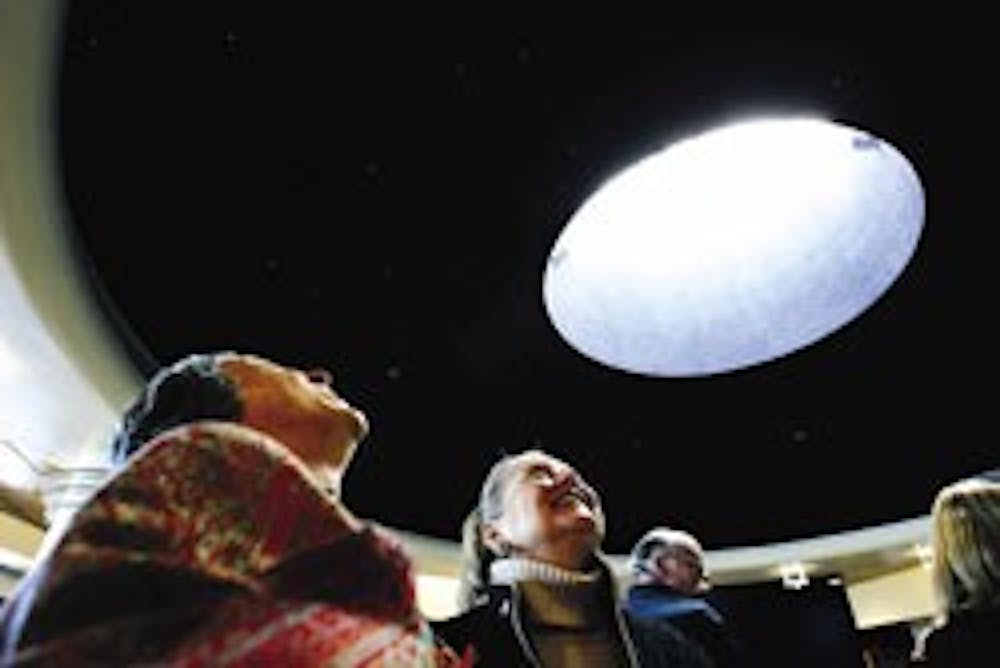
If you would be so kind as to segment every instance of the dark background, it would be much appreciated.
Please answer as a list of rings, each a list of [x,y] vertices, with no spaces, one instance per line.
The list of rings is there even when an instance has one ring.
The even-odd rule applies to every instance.
[[[487,468],[500,452],[538,445],[573,462],[602,492],[610,521],[607,549],[624,552],[653,523],[691,528],[711,548],[797,538],[925,514],[937,487],[951,478],[995,465],[993,318],[994,268],[995,56],[985,17],[918,16],[909,11],[808,3],[795,15],[758,6],[739,12],[717,4],[688,7],[532,3],[487,9],[476,3],[176,3],[68,2],[59,79],[59,136],[74,239],[133,360],[143,373],[193,351],[232,348],[335,371],[339,390],[368,413],[374,427],[346,482],[345,495],[355,512],[395,526],[453,539]],[[577,206],[614,172],[666,142],[723,121],[764,112],[814,113],[867,130],[893,144],[914,163],[927,192],[927,224],[911,266],[873,308],[834,335],[784,358],[725,376],[671,380],[635,376],[600,366],[573,351],[546,320],[540,282],[550,247]]]

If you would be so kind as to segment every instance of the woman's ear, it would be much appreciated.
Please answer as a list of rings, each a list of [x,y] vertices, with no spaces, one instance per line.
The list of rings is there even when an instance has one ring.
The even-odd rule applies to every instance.
[[[510,552],[510,545],[503,537],[501,533],[493,523],[488,524],[483,524],[480,529],[482,544],[497,556],[507,556]]]

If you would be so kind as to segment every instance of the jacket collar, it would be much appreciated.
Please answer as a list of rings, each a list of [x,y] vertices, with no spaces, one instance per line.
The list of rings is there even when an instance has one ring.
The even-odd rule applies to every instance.
[[[524,607],[523,594],[515,581],[512,585],[490,585],[488,606],[495,608],[500,617],[509,619],[519,646],[530,665],[540,667],[541,663],[531,643],[524,625],[525,612]],[[600,597],[612,610],[614,622],[626,654],[629,666],[634,667],[640,666],[637,651],[624,615],[619,604],[619,592],[616,580],[607,559],[598,552],[595,556],[595,568],[599,575],[598,580],[603,583],[604,590]]]
[[[643,617],[666,618],[676,617],[694,613],[706,615],[715,622],[722,622],[722,616],[710,603],[701,597],[684,595],[669,588],[656,585],[636,585],[629,590],[627,600],[628,609]]]

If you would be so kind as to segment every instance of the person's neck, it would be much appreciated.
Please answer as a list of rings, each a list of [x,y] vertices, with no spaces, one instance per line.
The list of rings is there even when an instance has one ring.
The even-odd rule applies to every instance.
[[[496,584],[510,585],[517,582],[532,581],[563,585],[589,583],[595,582],[600,578],[601,572],[599,568],[592,569],[587,571],[576,569],[567,569],[554,564],[529,557],[512,556],[494,561],[490,568],[490,581]]]
[[[561,550],[553,549],[530,553],[526,553],[513,556],[551,565],[567,571],[583,571],[591,568],[593,561],[593,555],[589,550],[569,549]]]
[[[340,498],[341,492],[343,473],[341,467],[330,464],[311,464],[309,468],[315,483],[334,498]]]
[[[325,465],[312,463],[306,467],[315,485],[323,490],[338,507],[342,517],[347,526],[356,532],[362,528],[363,523],[351,513],[341,499],[341,486],[344,470],[341,465]]]
[[[315,447],[312,451],[293,442],[285,442],[286,447],[301,460],[308,470],[314,483],[332,496],[339,499],[341,495],[342,482],[344,474],[351,461],[356,443],[339,444],[335,443],[323,448],[322,453],[317,453]]]

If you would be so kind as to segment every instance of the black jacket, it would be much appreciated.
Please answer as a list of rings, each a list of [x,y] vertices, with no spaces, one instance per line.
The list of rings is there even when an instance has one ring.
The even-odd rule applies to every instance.
[[[705,649],[719,668],[748,668],[751,664],[743,645],[734,638],[722,614],[707,600],[701,597],[681,595],[664,586],[652,585],[635,585],[629,590],[626,606],[627,611],[639,618],[667,622]]]
[[[477,658],[475,666],[485,668],[508,668],[537,666],[533,657],[533,651],[528,645],[527,635],[520,626],[521,615],[516,591],[508,587],[493,587],[488,602],[450,619],[432,623],[435,633],[461,655],[470,644]],[[647,668],[714,668],[714,665],[704,652],[669,625],[641,620],[622,610],[617,610],[627,635],[624,641],[631,645],[640,666]],[[609,593],[609,603],[614,600]]]
[[[933,630],[926,639],[925,646],[926,665],[933,668],[974,668],[987,667],[994,668],[1000,661],[1000,648],[998,648],[998,632],[1000,632],[1000,609],[994,610],[961,613],[952,615],[945,626]]]

